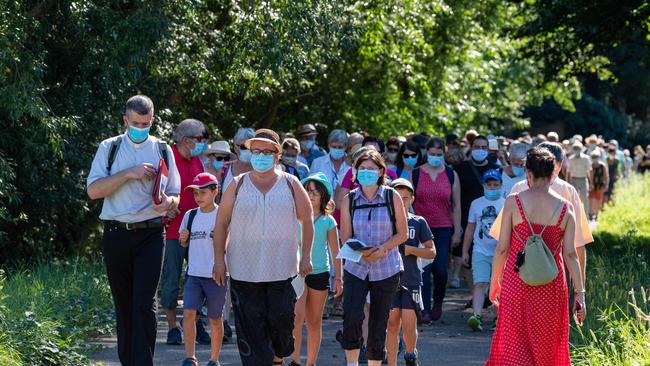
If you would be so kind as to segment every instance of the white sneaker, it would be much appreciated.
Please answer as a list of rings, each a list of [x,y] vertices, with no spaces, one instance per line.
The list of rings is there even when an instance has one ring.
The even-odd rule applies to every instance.
[[[456,289],[460,288],[460,279],[458,278],[454,278],[450,281],[449,286],[451,288]]]

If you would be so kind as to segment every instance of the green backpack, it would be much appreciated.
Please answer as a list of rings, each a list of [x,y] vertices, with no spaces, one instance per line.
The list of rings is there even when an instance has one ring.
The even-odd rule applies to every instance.
[[[515,268],[523,282],[531,286],[541,286],[549,283],[557,277],[559,270],[554,258],[562,246],[560,244],[553,254],[546,244],[542,236],[548,225],[548,223],[539,234],[535,234],[532,226],[525,215],[522,205],[523,218],[528,224],[532,234],[525,240],[514,230],[513,231],[525,244],[523,250],[517,254],[518,262]],[[561,202],[551,217],[551,219],[555,216],[560,208],[565,204]]]

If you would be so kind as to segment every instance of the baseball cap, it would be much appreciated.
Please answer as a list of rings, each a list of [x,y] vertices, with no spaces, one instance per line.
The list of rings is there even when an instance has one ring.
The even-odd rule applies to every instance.
[[[194,179],[191,185],[189,185],[184,189],[199,189],[214,185],[218,187],[220,186],[216,177],[209,173],[205,172],[197,175]]]
[[[398,178],[398,179],[393,180],[390,185],[393,189],[400,188],[405,188],[409,189],[412,193],[414,193],[414,189],[412,183],[406,179],[402,178]]]
[[[489,180],[491,179],[496,180],[500,182],[502,182],[502,176],[501,172],[497,169],[492,169],[487,171],[486,171],[483,176],[483,183],[485,183]]]

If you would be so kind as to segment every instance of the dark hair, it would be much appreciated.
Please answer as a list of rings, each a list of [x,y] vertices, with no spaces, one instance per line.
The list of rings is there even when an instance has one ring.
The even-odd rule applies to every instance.
[[[429,139],[429,140],[426,145],[426,149],[427,151],[432,148],[441,149],[443,150],[443,154],[446,150],[446,145],[445,140],[438,136],[434,136]]]
[[[403,171],[404,167],[404,163],[403,159],[404,153],[406,149],[416,152],[418,160],[415,167],[420,166],[423,162],[424,159],[418,144],[412,140],[408,140],[401,145],[396,158],[395,164],[399,172]]]
[[[482,135],[479,135],[475,137],[472,141],[471,146],[473,146],[476,141],[481,140],[486,140],[484,141],[488,142],[488,138],[486,136]]]
[[[373,136],[368,136],[364,138],[362,142],[362,146],[364,146],[368,143],[377,144],[379,147],[379,153],[383,154],[385,151],[385,143],[380,138]]]
[[[554,171],[555,165],[555,158],[549,149],[538,146],[528,151],[526,159],[526,169],[532,173],[535,178],[542,179],[550,179]]]
[[[128,99],[126,103],[125,110],[125,114],[131,111],[136,113],[140,115],[144,115],[153,114],[154,106],[152,100],[148,97],[144,95],[135,95]]]
[[[550,151],[554,158],[557,163],[562,163],[566,156],[566,154],[564,150],[560,144],[556,142],[543,142],[538,145],[538,147],[544,148]]]
[[[397,145],[398,147],[398,149],[401,145],[401,144],[400,140],[396,137],[393,136],[388,139],[386,143],[386,146],[391,145]]]
[[[335,205],[329,193],[323,183],[315,180],[307,180],[303,186],[307,191],[310,182],[314,184],[317,190],[321,196],[321,200],[320,204],[319,211],[321,215],[328,215],[335,211]]]
[[[383,169],[383,174],[380,174],[377,183],[379,186],[383,185],[385,180],[384,176],[386,175],[387,169],[385,162],[383,158],[380,153],[374,150],[370,150],[365,152],[357,158],[354,164],[354,167],[358,173],[358,171],[360,166],[364,161],[369,160],[376,164],[382,171]],[[355,176],[355,182],[359,183],[358,182]]]

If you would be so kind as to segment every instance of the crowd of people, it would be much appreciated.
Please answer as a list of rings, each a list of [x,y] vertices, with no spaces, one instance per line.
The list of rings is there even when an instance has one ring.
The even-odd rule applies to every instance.
[[[153,101],[138,94],[127,101],[123,118],[125,133],[102,141],[97,151],[86,183],[90,199],[104,199],[100,219],[104,220],[103,252],[117,317],[118,356],[123,365],[152,365],[156,336],[156,293],[168,321],[167,344],[184,344],[187,356],[182,366],[197,366],[195,342],[212,346],[208,366],[218,365],[221,345],[233,338],[229,315],[233,314],[242,365],[301,365],[302,327],[306,325],[306,366],[316,365],[322,336],[322,320],[328,301],[342,304],[342,328],[337,334],[349,366],[361,363],[396,365],[400,351],[406,365],[418,365],[417,326],[440,320],[447,288],[460,288],[462,279],[471,290],[469,328],[479,332],[489,325],[482,317],[485,306],[498,305],[498,318],[490,324],[494,334],[488,365],[519,364],[569,365],[568,324],[572,316],[580,323],[586,315],[585,292],[586,245],[592,241],[588,220],[594,220],[619,183],[650,168],[650,147],[623,151],[616,140],[576,135],[562,141],[556,132],[533,136],[525,132],[515,138],[479,134],[476,130],[443,137],[420,133],[386,138],[338,129],[329,132],[325,148],[318,146],[318,132],[313,124],[302,125],[293,133],[280,133],[266,129],[239,128],[231,141],[210,141],[207,126],[195,119],[185,119],[175,128],[172,146],[149,134],[154,118]],[[183,320],[179,325],[176,316],[180,291],[183,295]],[[163,161],[168,173],[158,187],[159,167]],[[207,316],[210,332],[204,328]],[[152,198],[156,187],[162,191]]]

